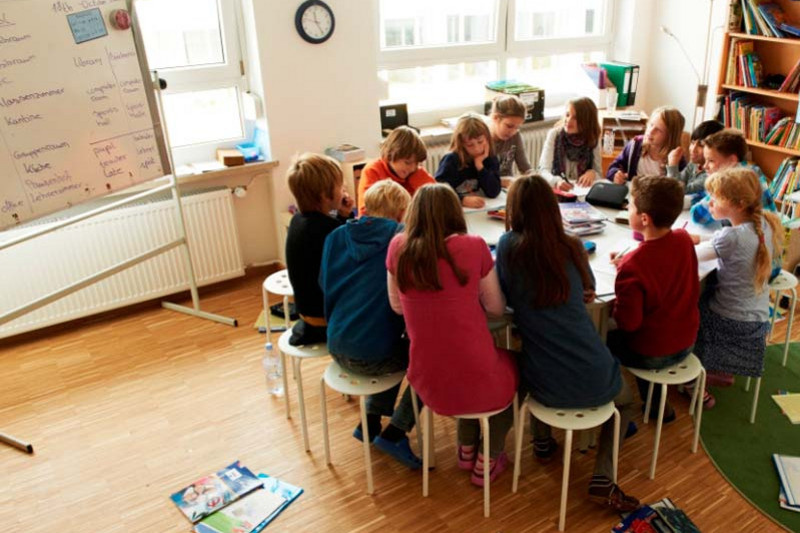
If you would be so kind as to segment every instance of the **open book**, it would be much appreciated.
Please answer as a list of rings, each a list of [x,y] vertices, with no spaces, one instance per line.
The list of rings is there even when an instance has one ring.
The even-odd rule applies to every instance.
[[[264,484],[248,469],[237,461],[214,474],[203,477],[181,490],[171,495],[172,500],[189,520],[194,523],[222,508]]]

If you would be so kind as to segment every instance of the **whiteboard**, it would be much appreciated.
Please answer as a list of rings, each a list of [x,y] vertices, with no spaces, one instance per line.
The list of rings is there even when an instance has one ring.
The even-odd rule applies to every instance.
[[[170,170],[150,81],[144,61],[140,64],[132,30],[115,28],[110,22],[113,11],[127,8],[125,0],[0,0],[0,229],[69,207],[80,202],[162,176]]]

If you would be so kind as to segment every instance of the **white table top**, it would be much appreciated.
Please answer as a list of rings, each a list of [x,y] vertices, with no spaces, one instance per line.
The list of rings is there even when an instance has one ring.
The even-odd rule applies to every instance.
[[[627,225],[614,222],[615,217],[620,211],[603,208],[596,208],[607,216],[606,227],[602,233],[585,237],[583,241],[593,241],[596,245],[596,251],[590,255],[590,265],[594,274],[596,283],[596,292],[599,299],[613,299],[616,269],[610,261],[610,253],[618,252],[638,246],[639,242],[633,238],[633,230]],[[473,210],[469,212],[465,212],[465,218],[467,223],[468,233],[479,235],[491,246],[496,245],[500,237],[505,231],[505,225],[503,221],[490,218],[485,211]],[[701,234],[709,234],[708,230],[691,222],[688,211],[683,211],[672,228],[684,228],[691,233]],[[716,261],[708,261],[699,264],[699,276],[702,281],[716,267]]]

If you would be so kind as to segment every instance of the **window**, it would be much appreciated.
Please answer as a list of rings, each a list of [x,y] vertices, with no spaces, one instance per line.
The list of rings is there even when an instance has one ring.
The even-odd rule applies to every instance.
[[[213,159],[215,147],[224,142],[244,139],[245,133],[242,109],[242,94],[245,89],[235,12],[233,0],[138,0],[135,5],[149,67],[167,81],[167,89],[162,92],[163,111],[170,142],[177,164],[181,154],[193,154],[186,159]]]
[[[379,75],[388,85],[388,103],[406,102],[415,124],[430,124],[443,117],[461,113],[466,109],[482,111],[486,81],[505,78],[514,79],[545,88],[547,106],[559,106],[566,99],[576,94],[576,88],[582,83],[580,63],[605,60],[612,37],[612,0],[390,0],[380,0],[380,34]]]

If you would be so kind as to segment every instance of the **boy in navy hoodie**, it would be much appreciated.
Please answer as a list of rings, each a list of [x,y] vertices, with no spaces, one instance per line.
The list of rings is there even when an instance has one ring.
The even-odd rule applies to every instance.
[[[331,232],[324,245],[319,280],[324,296],[324,311],[327,322],[328,349],[333,358],[345,369],[364,375],[380,375],[407,370],[409,341],[403,337],[405,326],[403,317],[393,312],[389,303],[385,262],[389,243],[401,227],[400,222],[410,201],[410,195],[403,187],[391,180],[380,180],[366,191],[364,201],[367,214]],[[367,397],[366,401],[368,432],[375,446],[412,469],[420,468],[422,462],[411,450],[406,434],[414,425],[411,391],[407,388],[396,410],[394,406],[400,388],[399,384],[390,390]],[[353,434],[356,439],[363,440],[363,431],[360,423]],[[381,416],[392,416],[389,425],[382,431]]]

